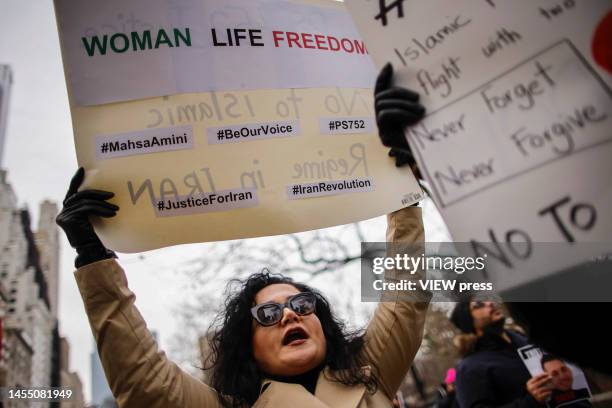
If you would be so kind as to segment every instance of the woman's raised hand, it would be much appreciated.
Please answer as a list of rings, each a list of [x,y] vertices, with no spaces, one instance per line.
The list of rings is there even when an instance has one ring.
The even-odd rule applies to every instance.
[[[84,179],[85,173],[84,168],[80,167],[72,179],[63,203],[63,207],[56,219],[57,224],[63,229],[72,247],[76,249],[78,254],[74,264],[78,267],[100,260],[116,256],[113,252],[106,249],[96,234],[89,219],[90,216],[98,216],[107,218],[115,216],[120,207],[106,201],[114,196],[114,193],[100,190],[88,190],[78,191]]]
[[[391,147],[390,156],[395,157],[397,166],[408,164],[418,171],[415,160],[404,134],[404,129],[419,122],[425,115],[425,107],[419,103],[419,94],[409,89],[393,85],[393,66],[388,62],[382,69],[377,78],[374,91],[376,119],[379,131],[379,136],[383,145]]]

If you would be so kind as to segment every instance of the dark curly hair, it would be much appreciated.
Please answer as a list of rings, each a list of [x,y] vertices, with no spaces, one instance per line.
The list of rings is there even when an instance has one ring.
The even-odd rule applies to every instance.
[[[309,292],[315,294],[317,301],[315,314],[320,321],[326,341],[326,353],[324,365],[330,369],[331,380],[347,385],[364,384],[369,392],[375,392],[377,385],[375,376],[366,374],[362,369],[365,364],[362,352],[364,339],[362,331],[348,331],[343,322],[334,316],[327,301],[320,292],[304,284],[295,282],[290,278],[264,270],[249,277],[245,281],[234,280],[227,285],[239,284],[240,290],[230,295],[225,302],[225,310],[219,313],[211,326],[212,335],[209,339],[211,351],[206,359],[204,370],[210,370],[209,384],[218,392],[222,404],[226,407],[243,407],[246,403],[249,407],[255,403],[259,396],[260,387],[265,375],[259,368],[254,358],[252,343],[253,325],[250,309],[255,303],[255,296],[263,288],[272,284],[290,284],[301,292]]]

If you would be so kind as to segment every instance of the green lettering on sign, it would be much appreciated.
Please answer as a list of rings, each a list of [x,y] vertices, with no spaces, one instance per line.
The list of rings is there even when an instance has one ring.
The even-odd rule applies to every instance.
[[[108,49],[115,53],[124,53],[130,49],[134,52],[157,49],[161,46],[165,46],[169,48],[184,46],[191,47],[192,43],[189,27],[182,30],[175,28],[172,29],[173,38],[170,37],[164,29],[159,29],[156,34],[155,41],[153,45],[153,37],[150,29],[140,32],[133,31],[129,35],[122,33],[115,33],[111,35],[105,34],[101,36],[95,35],[89,38],[82,36],[82,42],[89,57],[93,57],[97,54],[102,55],[106,55]]]

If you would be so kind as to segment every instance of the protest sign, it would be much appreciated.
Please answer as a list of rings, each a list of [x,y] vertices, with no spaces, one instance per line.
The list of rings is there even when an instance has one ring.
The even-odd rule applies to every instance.
[[[516,350],[533,378],[546,372],[551,378],[549,385],[552,392],[547,401],[548,408],[555,408],[570,404],[575,407],[583,406],[580,404],[575,404],[579,401],[586,401],[591,397],[591,393],[583,371],[578,367],[554,355],[543,352],[539,347],[532,345],[527,345]],[[590,406],[590,404],[585,404],[584,406]]]
[[[396,168],[377,138],[371,88],[377,75],[368,53],[342,3],[322,1],[172,0],[89,1],[55,0],[55,4],[71,108],[78,162],[87,169],[86,186],[115,192],[114,202],[121,208],[116,218],[96,221],[96,230],[108,247],[123,252],[141,251],[180,243],[212,241],[289,233],[348,223],[383,214],[419,201],[421,192],[409,170]]]
[[[612,170],[612,112],[610,32],[612,25],[610,1],[541,0],[537,1],[456,0],[435,0],[424,2],[397,0],[348,0],[347,5],[378,67],[389,61],[396,67],[396,82],[419,92],[429,113],[424,121],[407,130],[406,136],[455,241],[470,242],[475,256],[488,255],[488,271],[498,290],[510,289],[583,262],[587,258],[612,249],[612,186],[609,181]],[[559,244],[538,246],[542,242]]]
[[[262,89],[345,87],[368,88],[372,86],[373,68],[367,50],[342,6],[332,5],[330,1],[304,2],[232,0],[228,2],[217,0],[182,1],[141,0],[97,2],[91,1],[57,0],[56,7],[70,86],[73,100],[78,105],[91,105],[182,93]]]

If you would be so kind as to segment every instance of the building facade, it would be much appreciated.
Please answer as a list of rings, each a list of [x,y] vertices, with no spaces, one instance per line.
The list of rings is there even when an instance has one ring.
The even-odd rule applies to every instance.
[[[9,321],[4,329],[4,335],[6,342],[6,349],[4,353],[4,363],[6,367],[6,374],[4,387],[26,387],[30,386],[32,362],[32,357],[34,353],[32,346],[32,342],[22,328],[13,327]],[[29,408],[30,404],[26,401],[12,400],[8,400],[5,395],[3,403],[3,407],[12,408]]]
[[[8,117],[8,111],[11,89],[13,80],[11,67],[7,65],[0,65],[0,168],[2,168],[3,153]]]
[[[41,203],[41,215],[38,232],[32,231],[29,210],[18,207],[17,199],[7,179],[6,171],[0,169],[0,287],[4,291],[6,299],[5,304],[0,306],[2,347],[0,370],[0,386],[10,387],[21,386],[52,386],[54,354],[53,341],[57,325],[57,316],[52,308],[51,299],[57,304],[57,293],[58,259],[59,251],[57,229],[51,223],[57,212],[55,204],[48,202]],[[21,407],[10,401],[4,401],[4,407]],[[51,291],[47,279],[53,282],[54,287]],[[49,405],[40,403],[36,406],[42,408]]]
[[[58,214],[58,207],[56,203],[45,199],[39,206],[39,213],[38,228],[34,235],[35,239],[36,247],[39,253],[39,263],[46,281],[48,289],[47,292],[52,316],[56,319],[58,318],[59,277],[59,232],[55,220]]]
[[[27,330],[28,317],[19,311],[24,308],[20,303],[19,294],[27,281],[26,272],[26,263],[28,248],[27,240],[23,230],[21,211],[17,207],[17,200],[13,190],[7,180],[7,175],[5,171],[0,169],[0,282],[7,294],[7,298],[2,325],[2,336],[3,340],[2,363],[4,370],[3,381],[0,386],[8,387],[27,386],[31,385],[32,369],[32,360],[34,353],[31,330]],[[26,402],[17,402],[5,400],[2,406],[11,407],[28,407]]]
[[[72,397],[68,400],[63,401],[59,404],[59,408],[80,408],[85,407],[85,403],[82,384],[81,380],[77,373],[70,371],[70,360],[69,356],[70,352],[70,346],[68,341],[65,337],[60,337],[60,354],[59,358],[60,366],[60,386],[69,388],[73,392]]]

